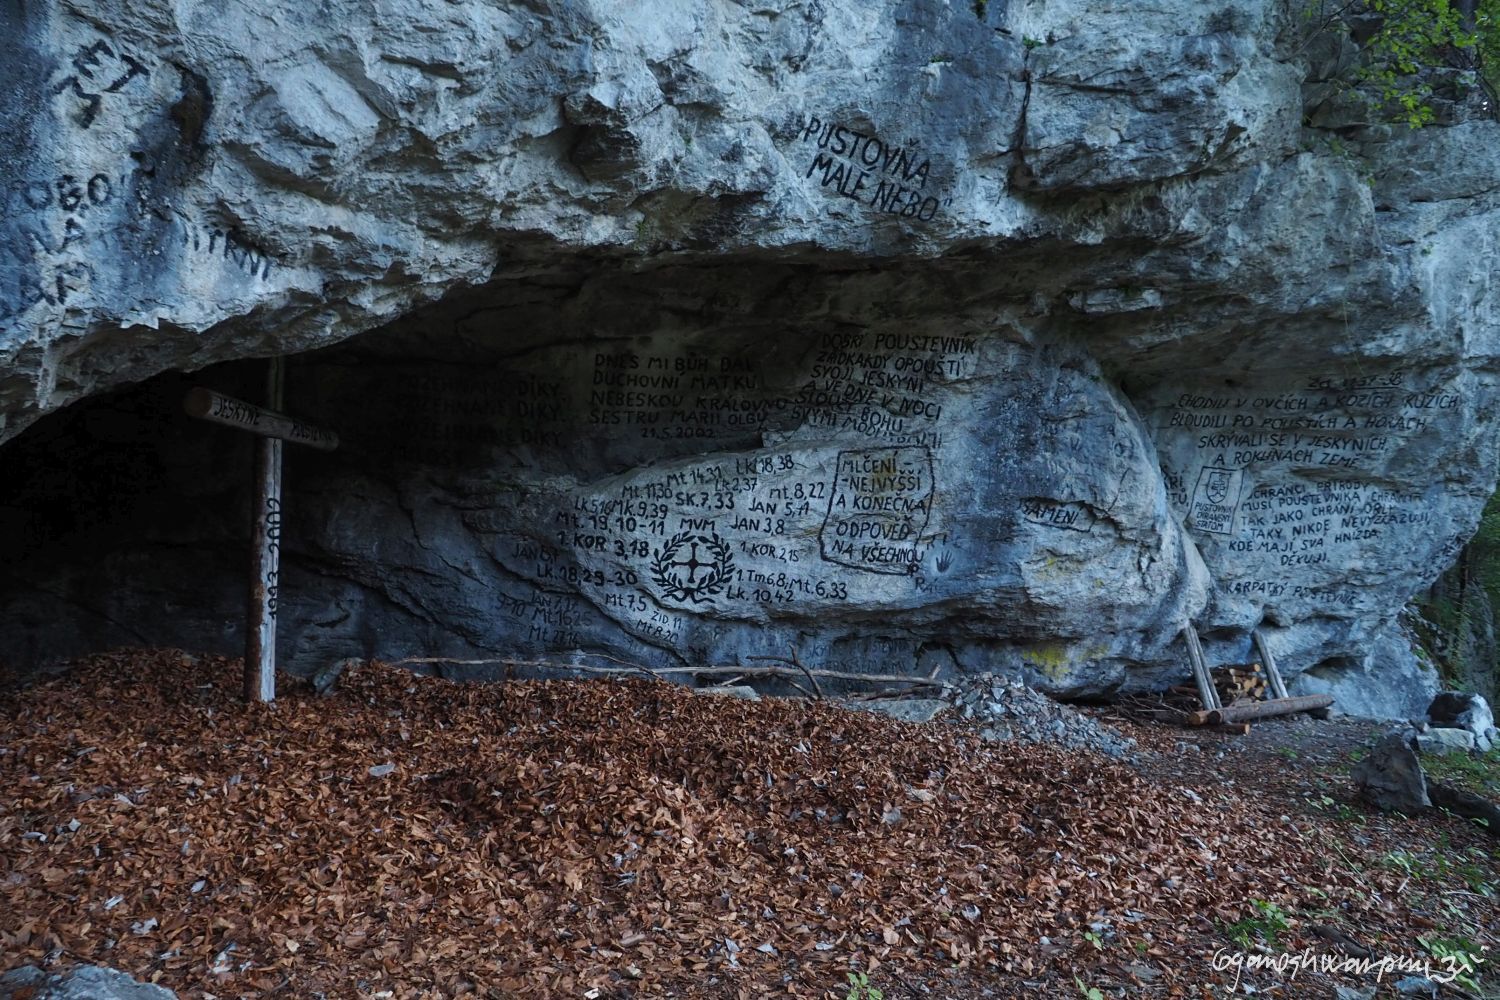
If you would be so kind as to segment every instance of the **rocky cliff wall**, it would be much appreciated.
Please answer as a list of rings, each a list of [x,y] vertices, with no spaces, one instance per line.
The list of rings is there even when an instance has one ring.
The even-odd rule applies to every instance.
[[[291,354],[287,408],[342,434],[338,453],[290,459],[280,620],[288,665],[311,670],[333,655],[497,653],[683,664],[777,653],[860,670],[1006,669],[1064,694],[1159,683],[1184,671],[1177,632],[1195,618],[1216,658],[1240,658],[1260,625],[1301,688],[1331,690],[1354,712],[1407,713],[1429,687],[1394,619],[1405,599],[1453,561],[1494,483],[1496,126],[1476,99],[1439,101],[1440,125],[1414,132],[1367,121],[1323,81],[1341,39],[1305,40],[1298,11],[1282,3],[999,3],[759,3],[302,6],[48,5],[0,5],[20,55],[3,69],[7,184],[0,238],[0,404],[7,558],[0,653],[27,663],[95,644],[148,641],[234,648],[247,491],[245,442],[175,412],[186,377],[255,396],[257,357]]]

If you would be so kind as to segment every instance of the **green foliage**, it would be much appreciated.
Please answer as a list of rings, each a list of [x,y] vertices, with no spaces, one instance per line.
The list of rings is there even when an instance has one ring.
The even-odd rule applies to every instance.
[[[1313,807],[1343,822],[1356,823],[1363,826],[1364,817],[1358,810],[1352,807],[1346,802],[1338,800],[1324,792],[1320,791],[1317,795],[1305,796]]]
[[[1318,30],[1327,30],[1339,25],[1360,26],[1353,36],[1361,40],[1361,60],[1350,72],[1348,82],[1353,90],[1392,119],[1417,129],[1433,122],[1433,70],[1456,69],[1461,82],[1487,90],[1493,111],[1497,85],[1500,81],[1500,0],[1479,0],[1472,16],[1467,18],[1454,0],[1318,0],[1304,9],[1308,18],[1315,21]]]
[[[1458,881],[1465,885],[1468,892],[1478,897],[1493,897],[1497,895],[1496,872],[1490,865],[1484,851],[1471,847],[1462,851],[1450,843],[1446,833],[1440,833],[1433,850],[1419,853],[1401,849],[1392,850],[1382,857],[1382,864],[1400,873],[1409,880],[1439,883]]]
[[[1088,986],[1076,975],[1074,975],[1075,983],[1079,990],[1081,996],[1086,1000],[1105,1000],[1103,992],[1096,987]]]
[[[1479,965],[1483,962],[1482,949],[1467,938],[1457,937],[1441,937],[1437,935],[1425,935],[1417,939],[1441,967],[1440,971],[1455,973],[1452,983],[1472,994],[1479,994],[1482,990],[1475,973]]]
[[[1427,100],[1431,95],[1431,85],[1417,77],[1426,67],[1443,64],[1456,51],[1473,48],[1478,41],[1474,35],[1464,30],[1459,14],[1448,0],[1370,0],[1370,10],[1382,17],[1382,25],[1369,43],[1368,50],[1374,57],[1361,70],[1362,77],[1377,89],[1383,101],[1400,107],[1400,115],[1411,128],[1419,128],[1433,121],[1434,113]]]
[[[1482,754],[1454,753],[1425,758],[1423,762],[1424,770],[1433,778],[1459,787],[1481,797],[1500,798],[1500,748]]]
[[[1431,658],[1446,688],[1462,690],[1470,686],[1471,667],[1465,659],[1464,639],[1473,623],[1467,601],[1460,604],[1445,594],[1433,594],[1417,600],[1418,619],[1414,624],[1418,640]]]
[[[1421,650],[1437,669],[1446,687],[1459,690],[1474,690],[1495,702],[1497,698],[1495,665],[1483,660],[1483,644],[1476,645],[1470,639],[1485,635],[1496,623],[1493,618],[1500,609],[1500,494],[1490,497],[1475,534],[1460,554],[1457,564],[1445,573],[1428,593],[1415,599],[1412,606],[1418,615],[1412,622]]]
[[[1477,557],[1479,582],[1490,590],[1492,598],[1500,597],[1500,494],[1491,497],[1484,509],[1476,533],[1469,544],[1471,553]]]
[[[1399,872],[1407,878],[1412,879],[1422,877],[1425,869],[1422,860],[1416,855],[1404,849],[1398,849],[1389,852],[1381,859],[1384,865]]]
[[[845,1000],[883,1000],[884,996],[883,991],[871,985],[867,974],[862,972],[858,973],[847,973],[849,989]]]
[[[1280,934],[1291,929],[1286,914],[1276,904],[1256,899],[1251,901],[1256,916],[1241,920],[1225,929],[1230,939],[1243,949],[1248,949],[1253,945],[1261,941],[1273,946],[1278,943]]]

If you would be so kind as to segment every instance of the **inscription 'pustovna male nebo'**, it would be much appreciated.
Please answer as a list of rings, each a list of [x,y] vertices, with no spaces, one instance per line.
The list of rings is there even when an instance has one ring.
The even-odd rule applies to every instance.
[[[840,194],[888,214],[928,221],[936,216],[939,206],[937,198],[923,194],[931,169],[930,159],[918,161],[906,148],[888,143],[875,136],[832,122],[828,123],[811,116],[799,135],[803,143],[814,141],[818,150],[804,175],[809,178],[821,170],[820,186],[833,188]],[[890,180],[876,178],[875,190],[869,191],[868,183],[875,174],[886,174]]]

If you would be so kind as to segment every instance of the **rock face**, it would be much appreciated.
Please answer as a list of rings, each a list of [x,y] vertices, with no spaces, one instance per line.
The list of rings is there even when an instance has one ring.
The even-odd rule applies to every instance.
[[[290,354],[287,408],[344,439],[333,455],[289,455],[279,610],[284,665],[308,673],[344,656],[419,654],[685,665],[775,654],[847,669],[1006,673],[1072,696],[1159,684],[1186,671],[1177,634],[1196,619],[1212,659],[1244,659],[1260,626],[1298,692],[1328,690],[1361,714],[1419,715],[1434,691],[1394,621],[1405,599],[1441,571],[1471,532],[1494,479],[1499,129],[1473,100],[1439,101],[1440,125],[1414,133],[1364,121],[1325,84],[1347,38],[1304,39],[1296,5],[1270,2],[1004,3],[901,2],[533,3],[518,7],[411,0],[394,6],[274,4],[226,10],[149,2],[72,7],[0,2],[15,54],[0,71],[5,206],[0,238],[0,515],[0,657],[22,665],[123,641],[234,649],[243,581],[247,444],[237,433],[186,421],[177,402],[193,382],[260,399],[260,356]]]

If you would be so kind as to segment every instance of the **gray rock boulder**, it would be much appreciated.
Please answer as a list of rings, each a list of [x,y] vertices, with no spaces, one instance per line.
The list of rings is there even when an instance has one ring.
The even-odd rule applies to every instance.
[[[1400,717],[1419,713],[1435,687],[1395,624],[1399,609],[1459,552],[1495,482],[1500,129],[1477,98],[1445,106],[1441,125],[1410,133],[1340,118],[1322,104],[1341,34],[1310,46],[1292,9],[1272,0],[1010,3],[735,2],[713,5],[542,0],[512,9],[474,2],[266,4],[244,9],[110,1],[82,8],[0,7],[13,55],[0,68],[0,198],[0,660],[27,666],[122,643],[236,651],[245,564],[247,436],[183,417],[181,394],[196,382],[260,400],[264,357],[288,355],[287,410],[340,434],[336,453],[288,453],[278,611],[283,668],[306,674],[343,659],[416,655],[680,666],[785,654],[848,671],[1009,675],[1063,697],[1156,687],[1186,676],[1180,630],[1196,621],[1214,662],[1243,662],[1259,626],[1298,691],[1330,690],[1349,712]],[[268,30],[289,42],[266,59]]]
[[[1452,727],[1469,733],[1476,748],[1485,753],[1491,749],[1496,729],[1492,711],[1487,701],[1479,694],[1463,692],[1441,692],[1432,700],[1427,712],[1428,719],[1434,727]]]
[[[1381,810],[1413,814],[1431,806],[1426,787],[1426,779],[1410,735],[1398,733],[1389,735],[1356,764],[1351,771],[1351,778],[1360,795]]]
[[[175,1000],[176,994],[162,987],[139,982],[123,972],[96,966],[79,966],[64,973],[49,974],[33,966],[25,966],[0,975],[0,1000],[108,1000]]]
[[[1474,735],[1466,729],[1436,727],[1417,733],[1415,737],[1418,749],[1423,754],[1446,754],[1456,752],[1473,752],[1476,748],[1476,741]]]

